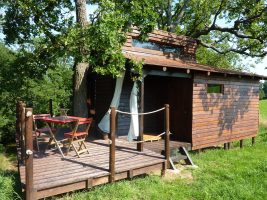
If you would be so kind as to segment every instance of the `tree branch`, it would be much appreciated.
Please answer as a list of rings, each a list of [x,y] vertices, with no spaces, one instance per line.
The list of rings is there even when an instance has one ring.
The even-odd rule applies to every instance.
[[[176,19],[171,26],[171,32],[174,32],[176,27],[177,27],[184,15],[185,11],[185,10],[187,7],[190,0],[185,0],[183,5],[179,11],[180,12],[175,13],[175,17],[177,15]]]
[[[218,15],[221,13],[224,1],[225,0],[221,0],[220,5],[216,13],[215,14],[213,22],[211,26],[215,26],[217,19]]]
[[[241,34],[239,31],[240,24],[249,23],[250,23],[262,16],[267,7],[265,7],[257,14],[248,18],[244,19],[242,19],[242,18],[235,21],[233,27],[227,28],[229,27],[221,27],[217,25],[216,24],[216,20],[218,15],[221,11],[220,10],[222,5],[221,3],[220,7],[215,15],[214,21],[210,27],[205,27],[204,29],[196,31],[196,32],[191,35],[191,37],[195,38],[199,38],[202,35],[207,35],[212,31],[216,31],[227,32],[232,34],[239,38],[254,39],[260,41],[262,44],[263,42],[264,41],[260,38],[249,35]],[[223,2],[223,1],[224,0],[220,1]],[[216,15],[217,13],[217,17]]]
[[[230,52],[232,52],[248,56],[255,57],[265,57],[267,55],[267,51],[262,52],[257,54],[258,53],[250,53],[246,51],[250,49],[248,47],[240,48],[242,49],[230,48],[228,49],[223,51],[219,49],[212,45],[207,44],[202,41],[198,41],[200,42],[198,43],[204,47],[211,49],[218,53],[222,54],[226,54]]]

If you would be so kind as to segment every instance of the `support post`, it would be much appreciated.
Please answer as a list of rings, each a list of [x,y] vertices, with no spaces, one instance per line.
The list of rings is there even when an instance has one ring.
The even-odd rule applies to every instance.
[[[240,140],[240,148],[243,148],[243,140]]]
[[[167,104],[165,104],[165,158],[167,163],[166,164],[167,166],[165,167],[170,168],[170,150],[169,143],[170,137],[169,135],[170,131],[169,116],[169,105]]]
[[[25,161],[26,179],[26,200],[35,200],[34,196],[33,177],[33,139],[32,135],[33,127],[33,112],[32,108],[26,108],[25,111],[25,136],[26,154]]]
[[[53,114],[53,106],[52,99],[49,99],[49,113],[51,116],[52,118]]]
[[[143,113],[144,111],[144,77],[141,82],[140,95],[140,112]],[[138,140],[141,141],[143,141],[144,123],[144,115],[140,115],[139,118],[139,136]],[[144,143],[142,142],[141,143],[137,143],[137,150],[141,152],[143,151],[144,147]]]
[[[255,137],[252,137],[252,145],[255,145]]]
[[[21,153],[20,158],[22,164],[25,164],[25,136],[25,110],[26,104],[22,102],[21,101],[20,108],[20,135],[19,144]]]
[[[21,121],[20,123],[21,115],[20,117],[21,113],[21,107],[22,101],[17,101],[16,106],[16,133],[15,137],[16,145],[17,149],[20,149],[21,148],[20,144],[21,144],[20,138],[21,140]],[[18,164],[21,163],[21,155],[17,155],[18,163]]]
[[[229,142],[227,143],[228,149],[228,150],[231,149],[231,142]]]
[[[110,142],[110,148],[109,153],[110,151],[109,162],[109,171],[110,173],[109,178],[109,182],[114,182],[115,180],[115,144],[116,126],[116,112],[115,107],[111,107],[110,122],[110,132],[109,136]]]

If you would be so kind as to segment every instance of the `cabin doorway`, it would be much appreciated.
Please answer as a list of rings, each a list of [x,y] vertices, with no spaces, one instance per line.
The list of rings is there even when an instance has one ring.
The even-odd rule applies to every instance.
[[[144,80],[144,111],[147,112],[161,108],[165,104],[170,104],[170,123],[171,139],[176,141],[187,142],[191,143],[192,139],[192,79],[190,78],[171,77],[157,76],[148,75]],[[151,134],[158,134],[164,131],[164,113],[160,112],[152,115],[148,115],[144,117],[144,133]]]

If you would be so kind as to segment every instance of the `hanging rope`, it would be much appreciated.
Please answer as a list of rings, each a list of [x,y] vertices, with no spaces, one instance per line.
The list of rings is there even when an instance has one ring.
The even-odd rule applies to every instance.
[[[118,113],[129,115],[145,115],[152,114],[158,112],[159,112],[165,109],[165,107],[161,108],[160,109],[149,112],[143,113],[134,113],[126,112],[118,110],[115,111]]]

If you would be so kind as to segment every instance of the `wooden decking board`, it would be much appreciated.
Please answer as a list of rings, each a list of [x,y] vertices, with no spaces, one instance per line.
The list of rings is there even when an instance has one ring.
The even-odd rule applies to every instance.
[[[54,163],[52,164],[47,163],[45,159],[45,163],[41,163],[43,162],[39,163],[44,165],[41,167],[37,166],[39,165],[34,165],[35,168],[36,166],[36,170],[35,170],[38,175],[35,177],[42,176],[42,178],[43,178],[47,177],[44,175],[47,174],[49,172],[54,172],[54,175],[59,175],[62,173],[60,172],[55,172],[55,168],[60,168],[64,166],[64,169],[64,170],[73,169],[73,167],[74,166],[70,165],[65,166],[65,163],[67,162],[62,162],[62,161],[60,158],[59,161],[56,165]],[[79,158],[78,160],[75,158],[68,158],[68,160],[66,161],[73,162],[79,162],[78,165],[73,172],[77,171],[77,169],[82,169],[86,166],[84,165],[88,165],[88,161],[90,163],[91,158],[89,156],[87,157]],[[136,152],[132,152],[130,156],[129,153],[119,153],[121,154],[117,156],[117,162],[122,162],[138,156],[140,157],[140,153],[135,151]],[[97,157],[98,158],[94,160],[95,166],[97,163],[97,166],[105,168],[109,166],[102,166],[102,163],[107,163],[106,160],[106,155],[102,155],[101,158]],[[149,154],[148,157],[161,158],[161,156]],[[147,157],[147,156],[146,153],[142,153],[141,155]]]
[[[34,183],[34,187],[37,191],[36,197],[38,198],[45,197],[88,187],[86,181],[91,180],[91,184],[92,186],[108,182],[109,172],[109,145],[107,141],[99,140],[86,143],[91,154],[85,154],[80,158],[75,157],[73,151],[63,160],[58,152],[53,150],[47,150],[45,154],[39,153],[35,153],[33,165],[34,174],[33,179]],[[119,180],[123,178],[127,178],[129,170],[131,170],[132,175],[135,176],[140,174],[149,172],[149,170],[157,169],[161,169],[165,160],[163,156],[150,150],[144,150],[144,152],[138,152],[136,149],[136,145],[124,144],[116,144],[116,160],[115,167],[116,171],[115,180]],[[22,185],[25,185],[25,166],[21,165],[19,168]]]

